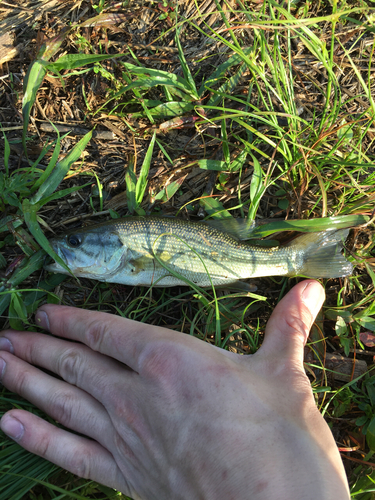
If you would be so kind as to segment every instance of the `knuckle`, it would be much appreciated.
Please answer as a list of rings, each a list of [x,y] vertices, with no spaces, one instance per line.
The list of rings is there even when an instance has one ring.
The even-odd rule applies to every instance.
[[[74,346],[65,349],[59,356],[57,362],[57,372],[61,375],[63,379],[72,384],[77,385],[79,374],[83,365],[83,355],[81,347]]]
[[[109,326],[109,322],[104,322],[93,318],[87,327],[85,334],[86,342],[89,347],[96,351],[101,351],[101,348],[104,342],[105,343],[107,338],[111,335],[110,327]]]
[[[51,435],[48,433],[43,433],[40,437],[35,443],[35,447],[33,451],[36,454],[42,457],[48,457],[51,443]]]
[[[76,398],[72,392],[68,391],[54,391],[50,396],[49,407],[51,414],[58,422],[62,423],[65,427],[70,427],[74,419],[74,415],[77,411],[77,409],[74,411],[78,403]]]
[[[32,343],[33,338],[30,336],[24,343],[24,348],[25,360],[32,363],[35,362],[35,354],[37,354],[35,346],[36,345],[33,341]]]
[[[303,341],[307,339],[309,333],[309,329],[305,321],[300,317],[296,315],[293,314],[288,316],[285,319],[288,330],[288,333],[293,336],[302,337],[303,337]]]
[[[78,453],[73,454],[71,457],[70,462],[67,467],[70,471],[80,477],[87,479],[91,478],[91,463],[93,459],[91,451],[88,446],[82,446]]]
[[[20,370],[15,381],[15,392],[16,392],[27,399],[27,395],[29,394],[31,374],[29,370],[25,369],[26,370]]]
[[[156,343],[147,344],[144,348],[139,358],[139,372],[152,379],[164,380],[168,381],[174,379],[182,365],[184,355],[180,346],[176,344],[172,344],[164,341],[160,341]]]

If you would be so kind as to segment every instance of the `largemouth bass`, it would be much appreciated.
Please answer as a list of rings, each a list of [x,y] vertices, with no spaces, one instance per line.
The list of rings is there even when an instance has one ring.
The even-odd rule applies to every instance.
[[[305,234],[297,238],[287,245],[269,248],[252,245],[206,223],[159,217],[127,217],[72,231],[63,237],[50,240],[53,248],[75,276],[128,285],[158,286],[167,287],[187,284],[185,279],[201,287],[232,285],[242,279],[269,276],[293,276],[300,275],[318,278],[327,277],[331,278],[346,276],[352,274],[352,265],[341,253],[349,229],[344,229]],[[47,266],[47,270],[69,274],[61,265],[54,263]]]

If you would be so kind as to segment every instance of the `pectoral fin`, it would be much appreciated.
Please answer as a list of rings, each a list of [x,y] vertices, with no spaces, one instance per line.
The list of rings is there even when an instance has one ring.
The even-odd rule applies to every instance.
[[[150,269],[150,266],[155,266],[155,262],[154,258],[150,255],[144,255],[138,258],[129,259],[128,264],[130,268],[130,272],[133,274],[138,274],[138,273],[146,271]]]
[[[138,257],[133,258],[128,261],[128,265],[132,274],[137,274],[141,272],[153,270],[160,267],[160,264],[156,258],[152,255],[148,253]],[[173,258],[169,252],[164,251],[158,254],[158,258],[163,262],[167,264],[173,260]]]

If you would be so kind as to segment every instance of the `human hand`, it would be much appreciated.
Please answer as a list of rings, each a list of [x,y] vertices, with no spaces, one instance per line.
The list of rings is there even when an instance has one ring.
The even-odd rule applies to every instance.
[[[0,342],[0,373],[4,386],[24,397],[65,426],[88,437],[83,437],[59,428],[24,410],[11,410],[1,419],[1,429],[25,448],[78,475],[111,486],[136,499],[195,499],[308,500],[349,499],[348,487],[342,463],[331,432],[316,407],[309,382],[303,368],[303,349],[313,322],[324,300],[324,290],[318,282],[309,280],[297,284],[276,307],[268,323],[262,347],[253,356],[243,356],[219,349],[185,334],[143,324],[108,314],[54,305],[43,305],[36,314],[36,322],[60,339],[40,333],[4,331]],[[63,380],[56,379],[32,365],[44,368],[59,375]]]

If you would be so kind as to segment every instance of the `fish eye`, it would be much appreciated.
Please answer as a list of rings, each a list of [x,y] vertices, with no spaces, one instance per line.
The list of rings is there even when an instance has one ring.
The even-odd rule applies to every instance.
[[[82,241],[82,238],[78,235],[70,235],[68,238],[68,244],[73,247],[77,247],[81,245]]]

